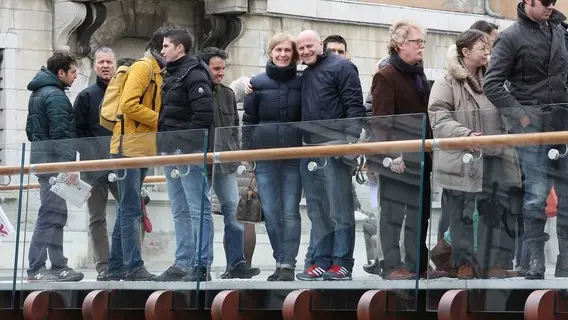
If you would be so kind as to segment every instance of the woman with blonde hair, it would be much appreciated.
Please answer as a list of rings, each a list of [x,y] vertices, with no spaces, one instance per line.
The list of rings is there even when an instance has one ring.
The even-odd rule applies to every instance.
[[[273,36],[268,45],[267,52],[268,59],[265,72],[251,79],[252,93],[245,97],[243,121],[243,149],[296,147],[301,145],[301,134],[299,128],[293,125],[283,123],[301,121],[301,80],[297,72],[298,55],[293,37],[285,33],[280,33]],[[268,281],[293,281],[300,240],[301,224],[299,208],[302,187],[300,173],[299,160],[256,161],[255,173],[267,231],[273,251],[273,256],[276,262],[276,271],[268,277]]]

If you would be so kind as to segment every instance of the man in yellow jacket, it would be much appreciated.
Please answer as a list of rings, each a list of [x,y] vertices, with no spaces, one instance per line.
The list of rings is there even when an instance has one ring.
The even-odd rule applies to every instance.
[[[160,53],[166,28],[159,28],[152,36],[147,46],[144,58],[137,61],[129,68],[120,99],[120,105],[123,120],[115,125],[110,148],[111,157],[116,158],[152,156],[157,155],[156,144],[156,133],[158,129],[158,117],[161,106],[162,69],[167,65]],[[141,188],[148,168],[117,170],[119,194],[117,216],[112,236],[112,240],[108,271],[109,280],[145,281],[153,279],[155,275],[149,273],[144,266],[138,244],[139,234],[138,225],[142,215],[141,200]]]

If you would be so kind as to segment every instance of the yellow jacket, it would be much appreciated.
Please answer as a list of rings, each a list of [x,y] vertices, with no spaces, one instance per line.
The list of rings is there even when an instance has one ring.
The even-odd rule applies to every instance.
[[[158,117],[161,106],[161,88],[163,79],[160,67],[155,58],[150,55],[146,55],[142,60],[134,63],[127,72],[123,90],[119,103],[123,117],[123,121],[117,123],[114,128],[111,140],[110,151],[111,154],[120,154],[126,157],[132,157],[153,156],[157,154],[156,133],[158,129]],[[151,74],[150,63],[153,68],[153,73],[152,80],[150,80]]]

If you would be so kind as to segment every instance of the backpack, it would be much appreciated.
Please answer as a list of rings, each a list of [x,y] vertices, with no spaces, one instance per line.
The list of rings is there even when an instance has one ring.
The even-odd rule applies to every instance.
[[[99,109],[99,122],[101,126],[113,132],[113,130],[117,122],[121,122],[123,120],[122,113],[120,106],[120,99],[128,74],[128,72],[131,66],[120,66],[111,80],[108,85]],[[141,95],[140,104],[142,104],[144,95],[154,80],[154,69],[151,63],[148,59],[141,59],[136,61],[131,65],[133,65],[139,61],[144,61],[150,64],[151,71],[149,84],[145,92]]]

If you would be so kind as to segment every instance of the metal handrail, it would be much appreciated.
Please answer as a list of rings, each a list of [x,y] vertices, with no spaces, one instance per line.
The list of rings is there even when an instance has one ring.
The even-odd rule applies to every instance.
[[[146,184],[159,184],[166,183],[166,177],[164,176],[147,176],[144,180],[145,185]],[[11,184],[13,185],[0,185],[0,191],[16,191],[20,189],[20,185]],[[37,189],[41,188],[39,183],[31,183],[29,184],[21,186],[23,190],[28,190]]]
[[[278,160],[349,155],[369,155],[414,152],[422,152],[422,147],[424,142],[424,151],[429,152],[433,150],[456,150],[477,148],[489,146],[512,147],[537,145],[568,144],[568,131],[559,131],[557,132],[493,135],[489,136],[474,136],[453,138],[404,140],[397,141],[370,142],[351,144],[326,145],[263,149],[228,151],[208,153],[205,160],[209,164],[247,161],[270,160]],[[114,159],[109,159],[33,164],[24,166],[24,174],[42,174],[62,172],[80,172],[165,166],[193,164],[199,164],[203,162],[203,153]],[[20,173],[20,166],[6,166],[0,168],[0,175],[12,175]]]

